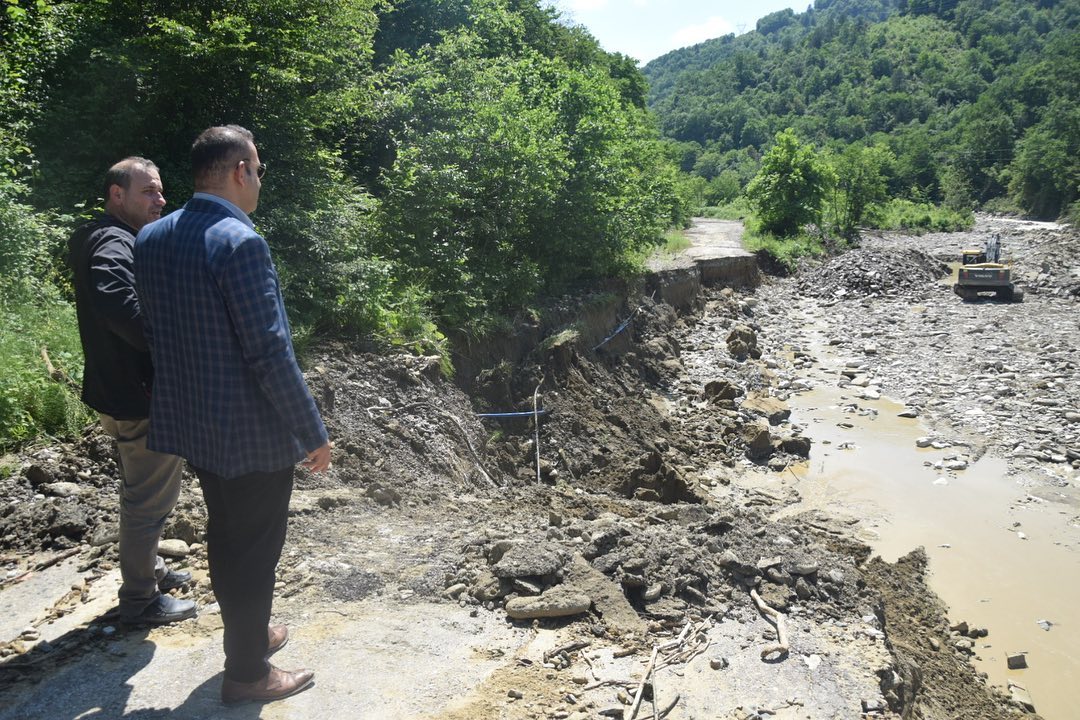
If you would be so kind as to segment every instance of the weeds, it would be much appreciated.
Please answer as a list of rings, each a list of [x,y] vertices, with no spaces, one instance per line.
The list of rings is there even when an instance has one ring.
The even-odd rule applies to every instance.
[[[8,292],[0,300],[0,364],[5,370],[0,376],[0,448],[9,448],[43,434],[70,438],[94,418],[91,413],[71,391],[48,376],[41,355],[41,349],[46,346],[54,366],[81,383],[82,356],[74,308],[53,292],[32,291],[27,285]]]
[[[820,257],[826,250],[823,240],[804,231],[794,236],[782,238],[762,231],[756,219],[752,217],[745,222],[745,232],[743,236],[743,246],[749,251],[767,253],[790,272],[794,271],[800,258],[805,257]]]

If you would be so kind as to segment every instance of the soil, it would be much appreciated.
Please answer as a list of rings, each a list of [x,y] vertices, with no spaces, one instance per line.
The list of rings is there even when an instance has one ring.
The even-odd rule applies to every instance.
[[[402,645],[389,630],[378,661],[391,670],[420,652],[438,672],[422,703],[408,692],[419,671],[412,667],[389,689],[368,691],[371,717],[560,718],[628,717],[646,665],[659,646],[657,666],[637,718],[674,703],[669,718],[912,718],[968,720],[1035,716],[1002,689],[988,686],[963,650],[964,628],[951,628],[943,605],[926,586],[926,554],[916,549],[895,564],[876,559],[847,522],[823,512],[776,519],[775,509],[795,500],[740,486],[747,472],[782,472],[817,452],[799,428],[791,425],[785,400],[803,389],[801,371],[813,361],[798,349],[802,323],[812,320],[861,360],[848,380],[903,400],[933,426],[965,437],[976,455],[997,451],[1065,493],[1077,487],[1080,375],[1074,353],[1080,339],[1075,231],[982,218],[973,234],[868,237],[856,250],[806,266],[793,278],[766,277],[758,287],[706,288],[682,308],[631,290],[598,313],[595,298],[561,300],[559,318],[580,302],[576,321],[527,331],[521,359],[475,367],[479,351],[454,363],[470,370],[450,380],[440,373],[440,358],[360,353],[344,346],[325,346],[309,361],[306,375],[337,448],[330,472],[313,476],[298,471],[275,610],[324,644],[364,643],[349,622],[390,628],[436,617],[449,634]],[[0,493],[0,597],[64,564],[47,564],[70,554],[80,577],[75,589],[50,599],[33,624],[0,646],[1,717],[39,717],[30,709],[76,665],[113,652],[113,616],[105,610],[47,643],[48,625],[74,615],[116,576],[116,461],[109,439],[92,427],[77,442],[31,447],[4,459]],[[213,643],[220,633],[201,540],[206,517],[196,484],[190,476],[164,536],[176,544],[172,564],[191,569],[196,579],[176,593],[199,602],[200,620],[151,632],[156,643]],[[961,303],[942,280],[960,248],[998,231],[1027,289],[1027,320],[998,302]],[[315,692],[326,692],[311,714],[334,705],[333,680],[276,707],[274,717],[302,717]],[[440,663],[440,645],[462,647],[454,662]],[[491,348],[515,343],[512,336],[490,341]],[[766,617],[780,611],[785,633]],[[770,651],[784,636],[787,650]]]

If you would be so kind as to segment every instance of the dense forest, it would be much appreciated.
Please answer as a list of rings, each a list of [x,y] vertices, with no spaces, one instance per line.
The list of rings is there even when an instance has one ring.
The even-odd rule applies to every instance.
[[[0,299],[0,447],[43,432],[68,432],[85,419],[85,410],[62,385],[47,378],[39,351],[45,345],[58,368],[77,383],[81,360],[63,257],[66,235],[100,205],[100,181],[109,165],[130,154],[148,157],[160,166],[170,210],[189,196],[188,149],[200,130],[215,124],[238,123],[254,131],[261,158],[270,166],[255,222],[272,246],[299,341],[312,337],[367,338],[423,350],[442,350],[447,328],[478,328],[546,293],[630,271],[668,227],[685,219],[688,209],[677,193],[678,173],[645,106],[646,83],[632,59],[605,52],[583,28],[567,26],[540,0],[134,0],[130,2],[7,0],[0,2],[0,269],[6,291]]]
[[[804,13],[783,10],[760,19],[755,31],[738,37],[730,35],[666,54],[643,68],[650,84],[648,100],[684,171],[708,181],[707,193],[713,202],[730,201],[758,174],[760,159],[778,133],[790,127],[800,142],[839,154],[854,148],[880,148],[888,196],[968,208],[986,205],[1051,219],[1068,213],[1080,187],[1080,0],[817,0]]]

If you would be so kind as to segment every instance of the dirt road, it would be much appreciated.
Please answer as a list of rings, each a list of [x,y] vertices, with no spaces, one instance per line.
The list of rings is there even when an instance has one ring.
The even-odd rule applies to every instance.
[[[201,499],[190,483],[165,534],[196,580],[180,592],[199,601],[200,618],[169,629],[130,629],[115,625],[115,465],[106,439],[94,431],[78,444],[32,449],[4,461],[13,470],[0,482],[5,642],[0,648],[0,718],[27,718],[559,718],[629,717],[654,651],[657,658],[637,718],[803,718],[920,717],[984,720],[1023,712],[1006,691],[988,693],[971,663],[972,654],[989,656],[975,627],[949,630],[950,619],[924,583],[925,565],[939,562],[929,542],[897,540],[894,563],[871,558],[890,510],[881,503],[830,502],[832,458],[880,454],[839,451],[843,443],[863,444],[891,419],[888,395],[919,413],[926,433],[943,446],[925,471],[958,485],[1003,448],[1024,490],[1003,497],[1065,511],[1062,533],[1074,532],[1075,364],[1067,349],[1077,346],[1069,240],[1044,227],[1028,245],[1008,240],[1035,272],[1021,318],[1017,306],[960,303],[935,274],[963,237],[888,238],[794,277],[736,290],[711,290],[679,309],[632,290],[621,305],[604,294],[565,301],[547,317],[575,317],[523,329],[515,339],[541,337],[523,363],[496,363],[454,384],[439,375],[437,359],[364,355],[329,347],[310,364],[308,378],[340,451],[329,476],[299,476],[274,614],[295,629],[292,642],[275,662],[316,668],[316,687],[283,703],[225,711],[219,708],[220,625],[206,574]],[[969,365],[990,324],[1011,328],[990,359]],[[715,222],[698,230],[727,248],[738,228]],[[544,409],[538,432],[527,417],[480,419],[477,412],[525,412]],[[1050,638],[1080,624],[1052,615]],[[829,437],[838,421],[850,437]],[[36,571],[70,549],[72,557]],[[1025,545],[1044,548],[1034,532]],[[942,362],[926,362],[931,347]]]

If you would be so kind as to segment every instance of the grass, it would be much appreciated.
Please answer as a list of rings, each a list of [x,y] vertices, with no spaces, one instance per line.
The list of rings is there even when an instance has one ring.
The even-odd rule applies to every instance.
[[[743,247],[752,252],[765,252],[791,273],[795,270],[799,259],[805,257],[819,257],[825,253],[825,246],[820,238],[807,233],[802,233],[789,237],[779,237],[762,231],[756,218],[751,217],[745,222],[746,230],[743,237]]]
[[[541,344],[541,348],[546,351],[560,344],[571,343],[576,343],[580,337],[580,332],[576,325],[563,330],[556,334],[550,335],[543,340]]]
[[[719,206],[702,207],[697,214],[702,217],[715,219],[732,220],[744,220],[751,216],[752,213],[745,199],[740,197],[727,204]]]
[[[678,253],[690,247],[692,243],[681,229],[670,229],[664,236],[664,245],[661,252],[673,255]]]
[[[42,347],[47,348],[53,365],[77,382],[81,382],[82,356],[74,308],[54,292],[44,292],[39,288],[21,287],[8,291],[0,300],[0,365],[4,370],[0,375],[0,449],[8,449],[43,435],[72,437],[93,419],[91,412],[68,388],[48,377],[41,354]]]

